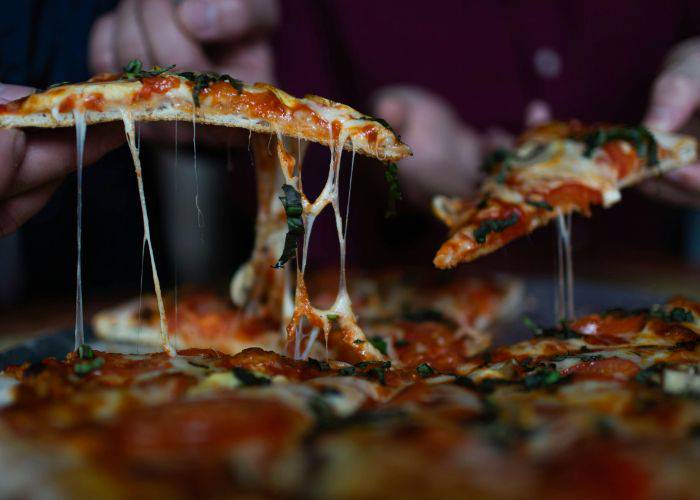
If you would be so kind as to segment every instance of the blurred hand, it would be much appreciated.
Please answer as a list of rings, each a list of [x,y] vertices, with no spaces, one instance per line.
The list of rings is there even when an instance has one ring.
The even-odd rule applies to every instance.
[[[483,157],[497,147],[510,147],[513,138],[504,131],[495,129],[482,134],[464,124],[447,102],[437,95],[416,87],[408,86],[392,86],[380,90],[374,97],[374,114],[388,121],[413,150],[413,156],[401,162],[399,172],[402,188],[406,197],[417,204],[425,204],[435,194],[468,196],[474,192],[481,177],[480,167]]]
[[[677,131],[700,137],[700,121],[694,116],[700,105],[700,39],[694,38],[683,42],[670,53],[663,71],[657,78],[653,86],[648,109],[644,122],[648,126],[653,129],[673,132]],[[676,203],[700,206],[700,165],[693,165],[667,174],[662,178],[649,181],[642,185],[642,190],[651,195]]]
[[[474,195],[483,176],[480,168],[486,155],[498,148],[512,148],[514,137],[503,129],[493,128],[481,133],[463,123],[448,103],[438,96],[420,88],[408,86],[393,86],[381,90],[374,97],[374,113],[389,122],[413,150],[414,156],[401,162],[399,169],[402,188],[407,198],[417,204],[425,205],[436,194],[467,196]],[[551,110],[544,101],[535,100],[526,107],[525,122],[526,127],[531,127],[551,120]]]
[[[279,7],[277,0],[122,0],[115,10],[98,19],[92,28],[89,46],[89,59],[91,70],[97,72],[119,72],[131,59],[141,59],[146,67],[176,65],[180,70],[213,71],[227,74],[249,83],[260,81],[274,83],[273,56],[269,36],[278,23]],[[230,130],[226,129],[202,126],[202,137],[210,142],[226,144],[231,141]],[[172,124],[149,124],[142,130],[147,136],[166,140],[172,138]],[[187,131],[183,129],[182,138],[188,137]]]
[[[76,168],[76,151],[75,129],[64,129],[23,131],[14,129],[0,130],[0,237],[13,232],[44,206],[66,175]],[[85,165],[92,163],[124,141],[124,135],[116,125],[92,125],[88,130],[84,157]],[[32,88],[0,84],[0,103],[4,103],[24,96],[32,92]]]

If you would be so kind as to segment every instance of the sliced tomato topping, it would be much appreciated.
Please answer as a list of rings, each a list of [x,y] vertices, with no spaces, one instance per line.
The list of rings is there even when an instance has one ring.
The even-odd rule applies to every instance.
[[[585,186],[574,183],[560,186],[550,191],[545,197],[546,202],[555,207],[568,207],[573,206],[588,216],[591,205],[598,205],[602,203],[602,196],[600,192]]]
[[[603,149],[609,157],[617,173],[618,180],[623,179],[640,169],[641,163],[635,150],[630,144],[625,141],[611,141],[604,145]]]
[[[583,361],[573,366],[562,371],[562,375],[578,375],[607,378],[628,378],[637,374],[640,369],[634,362],[620,358],[614,357],[588,361]]]

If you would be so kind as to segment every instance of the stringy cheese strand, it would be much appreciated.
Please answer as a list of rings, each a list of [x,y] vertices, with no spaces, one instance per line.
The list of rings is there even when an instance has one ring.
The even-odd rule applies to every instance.
[[[144,238],[148,245],[154,286],[156,294],[158,308],[160,317],[161,335],[161,342],[163,350],[171,356],[177,355],[175,351],[171,346],[168,331],[164,305],[155,260],[154,253],[151,241],[149,223],[143,185],[141,165],[139,155],[139,151],[136,147],[135,142],[134,122],[130,115],[123,111],[122,114],[127,140],[134,164],[141,206],[142,216],[144,231]]]
[[[85,342],[84,331],[83,299],[82,288],[82,207],[83,203],[82,196],[84,149],[86,134],[86,126],[84,112],[75,110],[73,113],[75,122],[76,140],[77,182],[77,218],[76,225],[77,253],[76,278],[76,301],[75,324],[75,351]]]

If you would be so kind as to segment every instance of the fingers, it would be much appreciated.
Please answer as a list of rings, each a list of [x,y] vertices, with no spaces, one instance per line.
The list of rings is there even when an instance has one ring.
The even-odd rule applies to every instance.
[[[8,235],[15,231],[30,218],[38,212],[48,201],[60,184],[60,181],[56,181],[29,192],[0,202],[0,237]]]
[[[277,0],[185,0],[178,8],[178,15],[182,24],[191,36],[200,41],[208,42],[238,40],[254,37],[268,32],[275,27],[279,19],[279,6]]]
[[[482,136],[462,123],[447,102],[438,96],[414,87],[404,86],[397,86],[384,89],[377,94],[374,101],[376,115],[387,120],[413,149],[414,156],[401,162],[399,172],[406,195],[418,203],[424,203],[429,196],[439,193],[461,195],[468,194],[473,188],[479,176],[479,166],[483,152],[484,144]]]
[[[171,0],[123,0],[115,11],[99,19],[95,24],[91,32],[89,49],[91,69],[96,72],[118,71],[133,59],[139,59],[148,67],[155,65],[166,66],[174,64],[183,69],[200,70],[211,70],[210,65],[200,44],[183,28],[175,10],[175,3]]]
[[[23,139],[15,145],[16,150],[20,148],[18,163],[11,181],[4,188],[0,183],[0,199],[6,199],[61,179],[76,168],[76,141],[74,129],[61,129],[59,130],[38,130],[22,135]],[[84,156],[84,166],[95,162],[106,153],[124,142],[124,135],[119,124],[112,123],[91,126],[87,129]],[[0,169],[4,170],[7,159],[1,156],[5,150],[0,142]]]
[[[24,97],[34,92],[35,89],[30,87],[0,83],[0,103],[4,103]]]
[[[183,29],[172,0],[140,0],[139,4],[140,10],[140,18],[136,17],[141,25],[142,32],[150,57],[154,61],[148,63],[163,66],[175,64],[181,68],[198,71],[208,71],[212,69],[202,46]]]
[[[648,110],[644,121],[649,127],[666,131],[675,131],[684,125],[692,115],[700,103],[700,43],[696,40],[691,40],[679,46],[671,55],[667,67],[656,80],[653,86]]]
[[[115,34],[116,26],[116,14],[110,13],[101,17],[94,23],[90,33],[89,52],[89,65],[92,71],[96,73],[107,72],[113,72],[119,69],[116,60],[116,55],[114,51]]]

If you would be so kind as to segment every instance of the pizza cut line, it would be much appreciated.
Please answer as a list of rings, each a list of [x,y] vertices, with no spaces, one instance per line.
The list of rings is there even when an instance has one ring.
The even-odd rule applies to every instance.
[[[353,360],[380,360],[384,357],[367,339],[357,323],[346,287],[345,266],[345,234],[339,200],[341,157],[345,149],[362,154],[392,163],[411,154],[409,149],[384,120],[362,114],[347,106],[315,96],[296,98],[268,84],[247,85],[227,75],[173,71],[174,67],[145,70],[139,61],[132,61],[122,73],[98,75],[86,83],[61,85],[0,106],[0,127],[58,127],[75,126],[79,132],[88,124],[122,120],[135,168],[144,228],[144,247],[149,251],[161,329],[161,345],[164,351],[174,355],[150,234],[135,126],[136,121],[182,120],[247,129],[258,134],[251,142],[258,172],[258,212],[255,247],[251,260],[233,280],[232,295],[251,314],[262,313],[289,320],[285,332],[291,355],[300,359],[317,339],[324,339],[327,347],[332,330],[338,343],[345,343],[344,355]],[[308,247],[315,218],[327,207],[333,210],[340,250],[340,280],[337,298],[328,311],[313,307],[307,293],[304,277]],[[317,142],[330,147],[331,158],[326,186],[314,201],[305,196],[301,181],[304,140]],[[78,264],[76,302],[76,350],[82,343],[82,290],[80,267],[80,241],[81,187],[78,183]],[[289,271],[277,269],[296,257],[300,234],[303,248],[301,264],[296,266],[295,288]],[[85,135],[77,133],[80,168]],[[280,184],[284,193],[280,198],[275,190]],[[392,165],[386,172],[396,172]]]
[[[484,166],[488,174],[475,199],[438,196],[433,199],[433,213],[449,227],[450,236],[437,252],[433,263],[439,268],[451,268],[492,252],[512,241],[564,215],[576,212],[589,216],[593,205],[608,207],[621,200],[620,190],[649,178],[692,163],[697,159],[697,142],[691,137],[647,130],[643,127],[599,126],[585,126],[577,122],[554,122],[531,129],[520,138],[514,152],[499,150],[489,158]]]

